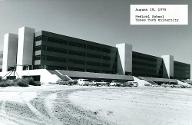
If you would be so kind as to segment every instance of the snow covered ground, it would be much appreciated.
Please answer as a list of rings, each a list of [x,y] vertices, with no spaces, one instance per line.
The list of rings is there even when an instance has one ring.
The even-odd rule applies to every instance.
[[[14,87],[0,88],[0,125],[192,125],[192,89],[159,88],[145,87],[132,88],[110,87],[91,87],[73,86],[69,86],[49,85],[51,86],[31,87],[22,88],[20,87]]]
[[[77,106],[74,106],[67,98],[70,93],[81,90],[81,91],[85,89],[90,89],[85,87],[71,86],[67,86],[51,85],[51,86],[29,87],[24,88],[18,87],[12,87],[0,88],[0,125],[110,125],[106,121],[101,118],[100,118],[92,112],[84,110]]]
[[[117,125],[192,125],[192,89],[160,88],[98,88],[100,89],[93,90],[81,91],[73,93],[68,97],[74,104],[82,107],[87,110],[89,110],[111,122]]]

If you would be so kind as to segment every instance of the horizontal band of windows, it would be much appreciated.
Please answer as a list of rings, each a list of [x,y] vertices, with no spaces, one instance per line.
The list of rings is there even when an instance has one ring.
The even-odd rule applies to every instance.
[[[188,64],[180,62],[174,61],[174,65],[183,66],[190,66],[190,64]]]
[[[87,57],[94,58],[102,59],[106,60],[110,60],[112,58],[109,56],[105,56],[94,54],[87,53]]]
[[[34,65],[34,67],[33,65],[34,69],[43,69],[56,70],[56,69],[59,70],[66,70],[68,68],[60,66],[46,65]]]
[[[35,38],[35,42],[36,41],[42,40],[47,42],[54,43],[65,44],[66,45],[78,47],[92,49],[90,50],[95,50],[104,52],[109,53],[111,52],[111,50],[107,48],[99,47],[96,45],[86,45],[82,43],[73,41],[68,41],[61,39],[50,37],[39,36]]]
[[[189,77],[173,77],[176,79],[180,79],[185,80],[191,78]]]
[[[66,45],[68,44],[62,45],[57,43],[49,42],[44,42],[43,41],[42,46],[52,47],[60,49],[64,49],[74,50],[78,51],[76,50],[81,51],[85,51],[85,48],[81,48],[74,46]],[[44,50],[46,50],[45,48]],[[69,49],[69,48],[70,48],[71,49]]]
[[[34,46],[34,51],[42,50],[42,45],[38,45],[40,46]]]
[[[84,60],[74,59],[68,59],[68,63],[69,62],[77,64],[85,64],[85,61]]]
[[[154,74],[158,73],[157,72],[156,70],[144,69],[138,69],[132,68],[133,72],[137,72],[144,73],[148,72]]]
[[[65,67],[63,66],[67,66],[67,63],[65,62],[55,61],[41,60],[41,65],[50,65],[61,66]]]
[[[74,67],[68,67],[68,70],[79,71],[85,71],[85,69],[84,68]]]
[[[41,59],[41,55],[37,55],[32,58],[35,60],[40,60]]]
[[[67,69],[66,65],[65,67],[60,66],[56,66],[46,65],[46,69],[53,70],[66,70]]]
[[[106,53],[110,53],[112,51],[110,49],[99,47],[94,46],[90,45],[87,45],[87,49],[93,50],[96,51],[101,51]]]
[[[35,57],[34,55],[34,60],[46,60],[50,61],[61,62],[59,61],[63,62],[66,62],[66,58],[60,58],[52,56],[48,56],[47,54],[47,56],[41,55],[36,55]]]
[[[176,67],[186,67],[190,68],[190,65],[173,65]]]
[[[69,49],[68,54],[72,55],[85,56],[85,52],[82,52],[70,50]]]
[[[111,65],[107,63],[95,62],[87,62],[84,60],[70,59],[66,60],[68,59],[62,58],[61,59],[54,57],[48,56],[48,59],[47,57],[43,57],[41,58],[40,55],[34,57],[35,62],[38,60],[40,60],[40,58],[43,59],[45,59],[41,61],[44,61],[46,63],[48,61],[52,61],[54,63],[63,63],[61,64],[65,63],[65,65],[71,65],[69,64],[73,65],[75,64],[82,65],[93,66],[105,68],[109,68]]]
[[[38,46],[42,45],[42,40],[38,41],[35,41],[34,45],[37,46]]]
[[[42,36],[35,37],[35,41],[39,41],[42,40],[43,41],[56,43],[63,44],[67,44],[67,41],[66,41],[62,39],[50,37],[47,37],[42,35]]]
[[[190,69],[174,69],[174,72],[181,72],[179,73],[184,72],[190,72]]]
[[[67,53],[67,50],[58,48],[51,47],[47,47],[46,49],[47,51],[56,52],[63,53]]]
[[[110,64],[103,63],[91,62],[86,62],[87,65],[98,66],[110,67]]]
[[[47,56],[41,55],[41,59],[44,60],[52,61],[59,62],[66,62],[66,58],[63,58],[59,57],[59,58],[54,56],[50,56],[46,55]]]
[[[73,42],[69,41],[68,44],[69,46],[80,47],[81,48],[85,48],[87,46],[85,44],[77,42]]]
[[[132,56],[133,60],[134,58],[137,59],[141,59],[146,60],[157,61],[158,58],[151,56],[147,56],[145,55],[135,54],[133,52]],[[161,58],[161,60],[162,60],[162,59]]]
[[[42,51],[42,55],[47,56],[54,56],[60,58],[60,57],[68,59],[76,59],[85,61],[88,60],[98,62],[106,62],[106,61],[91,59],[93,58],[87,58],[84,56],[73,55],[67,54],[56,53],[54,52]]]
[[[190,74],[190,71],[182,71],[180,72],[174,72],[174,74],[185,75],[186,74]]]
[[[63,44],[67,45],[67,43],[68,41],[61,39],[51,37],[47,37],[47,40],[45,41],[57,43],[64,45]]]
[[[68,56],[68,54],[66,53],[61,53],[50,51],[41,51],[41,55],[48,56],[54,56],[60,58],[60,57],[63,58],[67,58]]]
[[[133,58],[132,61],[134,63],[142,63],[155,64],[155,65],[159,64],[159,65],[163,63],[163,61],[162,61],[158,63],[157,60],[153,60],[153,61],[145,59]]]
[[[174,77],[189,77],[191,75],[186,75],[174,74]]]
[[[41,46],[45,46],[46,48],[46,46],[51,47],[62,49],[65,49],[70,48],[66,45],[62,45],[57,43],[43,42],[42,42]],[[45,48],[44,50],[46,50]]]
[[[42,40],[42,36],[38,36],[34,38],[35,41],[39,41]]]
[[[47,41],[52,42],[64,44],[69,44],[67,45],[72,46],[84,48],[85,47],[89,49],[102,51],[103,52],[109,53],[112,51],[109,49],[105,48],[92,45],[86,45],[82,43],[75,41],[69,41],[61,39],[50,37],[49,38],[48,36]]]
[[[75,53],[81,53],[80,55],[82,56],[86,55],[87,52],[87,56],[93,58],[100,58],[100,55],[102,59],[106,60],[110,60],[111,58],[111,56],[110,58],[111,54],[105,54],[101,52],[98,51],[96,55],[94,51],[93,53],[92,50],[86,51],[87,50],[78,49],[78,50],[74,48],[60,47],[62,46],[57,47],[48,45],[38,45],[40,46],[35,46],[34,49],[34,51],[43,50],[48,51],[52,51],[62,53],[67,53],[68,50],[69,52],[69,54],[78,55],[78,54]]]
[[[133,61],[138,62],[142,62],[151,63],[155,63],[158,64],[156,63],[160,64],[164,62],[163,61],[157,62],[157,60],[151,60],[138,58],[132,58]]]
[[[153,67],[149,65],[148,66],[146,65],[137,65],[133,64],[132,67],[134,69],[145,69],[156,70],[154,71],[159,70],[155,67]]]
[[[190,68],[188,67],[174,67],[175,70],[190,70]]]
[[[152,64],[144,62],[133,62],[132,65],[137,66],[144,66],[142,67],[146,66],[156,68],[158,66],[156,64]]]
[[[55,52],[63,53],[67,53],[67,50],[62,48],[51,47],[49,46],[41,45],[39,46],[35,46],[34,49],[35,51],[42,50],[50,51]]]

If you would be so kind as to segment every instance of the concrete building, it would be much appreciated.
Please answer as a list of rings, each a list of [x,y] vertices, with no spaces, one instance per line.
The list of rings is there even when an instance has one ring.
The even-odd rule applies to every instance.
[[[15,77],[20,77],[33,76],[35,80],[38,80],[44,83],[50,82],[54,82],[60,79],[65,75],[67,75],[72,78],[81,78],[113,80],[133,80],[132,76],[143,77],[163,78],[170,79],[168,78],[186,79],[190,79],[190,65],[176,61],[174,61],[174,57],[170,55],[165,55],[161,57],[157,57],[133,51],[131,45],[124,43],[117,44],[116,47],[100,44],[93,42],[85,40],[75,38],[50,32],[44,31],[35,32],[35,29],[27,27],[23,27],[18,30],[18,35],[12,34],[6,34],[4,38],[3,62],[2,66],[3,70],[0,74],[0,76],[4,76],[12,67],[16,68],[17,75],[11,74],[9,75],[15,75]]]

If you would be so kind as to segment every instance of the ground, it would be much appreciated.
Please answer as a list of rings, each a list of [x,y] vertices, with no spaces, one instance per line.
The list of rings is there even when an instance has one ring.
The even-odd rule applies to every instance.
[[[80,90],[82,91],[85,89],[89,89],[84,87],[78,87],[72,86],[74,87],[64,86],[55,85],[53,86],[30,87],[23,88],[19,87],[14,87],[0,88],[0,125],[92,125],[106,125],[110,124],[98,116],[93,113],[94,112],[84,110],[80,107],[73,105],[68,99],[68,95],[73,92]]]
[[[0,88],[0,125],[192,125],[191,115],[192,117],[192,89],[184,89],[162,88],[134,88],[94,87],[66,86],[51,85],[50,86],[32,87],[20,88],[22,87],[14,87]]]

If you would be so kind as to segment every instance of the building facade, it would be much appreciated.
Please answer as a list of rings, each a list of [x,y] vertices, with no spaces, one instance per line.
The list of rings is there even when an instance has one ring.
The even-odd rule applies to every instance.
[[[190,64],[187,64],[182,62],[174,61],[174,78],[177,79],[182,79],[183,80],[191,78],[190,77]]]
[[[54,69],[61,70],[81,71],[85,72],[106,73],[116,74],[117,59],[116,61],[117,52],[117,48],[109,46],[100,44],[93,42],[88,41],[70,37],[44,31],[39,31],[41,32],[35,33],[34,43],[33,60],[33,64],[35,69],[39,69],[43,68],[51,70],[56,70]]]
[[[168,78],[168,75],[167,77],[166,71],[164,67],[164,63],[162,58],[153,56],[133,51],[132,56],[133,61],[132,68],[132,75],[136,76],[153,77],[164,78]]]
[[[132,75],[137,76],[160,78],[165,78],[190,79],[190,64],[175,61],[173,56],[169,55],[165,55],[161,57],[157,57],[133,51],[132,49],[132,45],[124,43],[117,44],[116,47],[110,46],[76,38],[71,37],[50,32],[44,31],[35,32],[35,29],[27,27],[23,27],[18,30],[18,34],[5,34],[4,39],[4,45],[2,67],[2,71],[0,74],[1,76],[6,74],[12,67],[16,67],[15,69],[18,73],[18,77],[26,76],[28,74],[41,77],[46,81],[49,75],[50,80],[56,78],[57,76],[68,75],[75,78],[80,77],[84,74],[90,78],[115,79],[122,79],[130,80]]]

